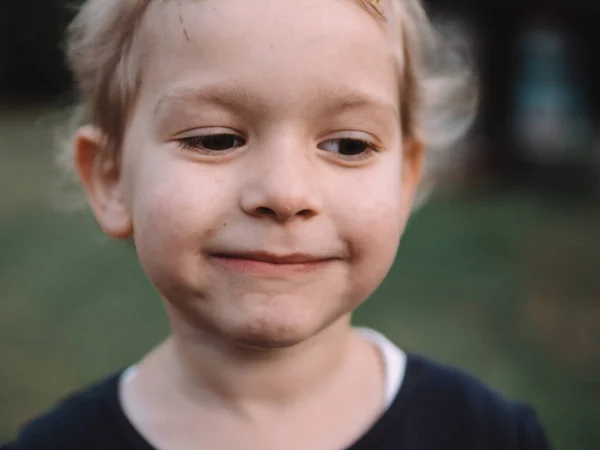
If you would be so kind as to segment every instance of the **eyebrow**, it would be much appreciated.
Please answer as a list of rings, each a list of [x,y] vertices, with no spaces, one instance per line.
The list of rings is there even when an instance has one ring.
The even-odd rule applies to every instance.
[[[171,106],[193,104],[201,104],[206,103],[223,107],[229,109],[247,109],[249,105],[265,107],[264,102],[259,98],[251,93],[247,90],[235,85],[230,86],[220,85],[208,86],[199,89],[186,87],[179,87],[173,89],[161,97],[157,103],[153,114],[157,116],[163,109],[167,109]]]
[[[323,106],[329,113],[340,113],[353,110],[368,109],[375,110],[380,110],[384,112],[391,112],[397,120],[400,120],[400,115],[394,102],[386,100],[357,91],[341,89],[325,89],[313,100],[317,102],[321,99],[328,98],[327,104]]]
[[[268,104],[264,99],[248,90],[237,85],[210,85],[199,89],[186,87],[175,88],[160,98],[156,105],[154,112],[155,118],[163,111],[177,105],[209,104],[254,114],[258,111],[268,109]],[[322,110],[329,114],[337,114],[354,110],[369,109],[392,113],[396,119],[400,121],[400,115],[396,106],[393,101],[386,100],[357,90],[340,86],[319,89],[310,100],[312,106]]]

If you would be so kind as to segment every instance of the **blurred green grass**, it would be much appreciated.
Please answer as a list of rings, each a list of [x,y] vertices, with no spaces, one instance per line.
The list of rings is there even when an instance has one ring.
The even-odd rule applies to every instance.
[[[508,192],[502,195],[456,199],[439,195],[413,217],[403,241],[396,264],[385,283],[356,314],[356,322],[382,330],[406,350],[417,351],[469,370],[508,396],[530,402],[537,408],[557,450],[598,450],[600,441],[600,207],[582,203],[555,203],[530,193]],[[14,434],[23,422],[44,410],[67,393],[135,361],[167,334],[167,325],[159,299],[143,275],[130,245],[110,242],[102,236],[88,212],[66,213],[55,205],[54,133],[64,116],[49,110],[0,112],[0,354],[0,441]]]

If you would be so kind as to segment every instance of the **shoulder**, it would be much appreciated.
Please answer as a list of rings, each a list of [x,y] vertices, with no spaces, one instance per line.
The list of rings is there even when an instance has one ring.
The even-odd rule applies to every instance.
[[[533,409],[525,404],[509,400],[471,375],[459,369],[434,362],[419,355],[409,354],[407,362],[407,369],[399,401],[407,407],[410,416],[417,417],[412,425],[438,431],[438,437],[448,444],[459,442],[463,449],[509,450],[545,450],[549,448],[541,426]]]
[[[80,450],[84,448],[88,450],[110,448],[119,448],[115,446],[107,446],[110,442],[111,430],[115,425],[114,419],[115,413],[114,409],[118,404],[118,374],[114,374],[95,384],[87,387],[70,395],[49,411],[27,423],[21,430],[17,439],[14,443],[1,448],[11,450]]]

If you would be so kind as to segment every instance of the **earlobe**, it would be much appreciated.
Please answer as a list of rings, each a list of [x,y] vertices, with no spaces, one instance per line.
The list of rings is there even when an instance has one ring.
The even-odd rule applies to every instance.
[[[73,141],[74,151],[74,162],[79,178],[86,193],[88,201],[97,221],[102,229],[108,236],[118,239],[126,239],[131,237],[133,230],[131,214],[125,201],[120,166],[117,158],[113,155],[109,155],[105,149],[106,137],[102,131],[92,126],[85,126],[78,130]]]

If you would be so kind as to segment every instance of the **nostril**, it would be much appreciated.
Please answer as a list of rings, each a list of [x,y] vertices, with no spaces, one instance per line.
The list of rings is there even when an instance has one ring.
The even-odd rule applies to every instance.
[[[265,207],[258,207],[256,210],[257,215],[264,215],[268,216],[277,217],[277,213],[273,210],[271,208]]]
[[[314,215],[314,211],[313,211],[309,209],[305,209],[298,212],[298,215],[305,218],[311,217]]]
[[[278,212],[277,210],[267,207],[256,207],[253,215],[260,217],[267,217],[281,221],[286,221],[291,218],[295,216],[305,218],[310,218],[315,214],[313,210],[309,209],[303,209],[299,211],[295,211],[292,207],[289,206],[285,208]]]

